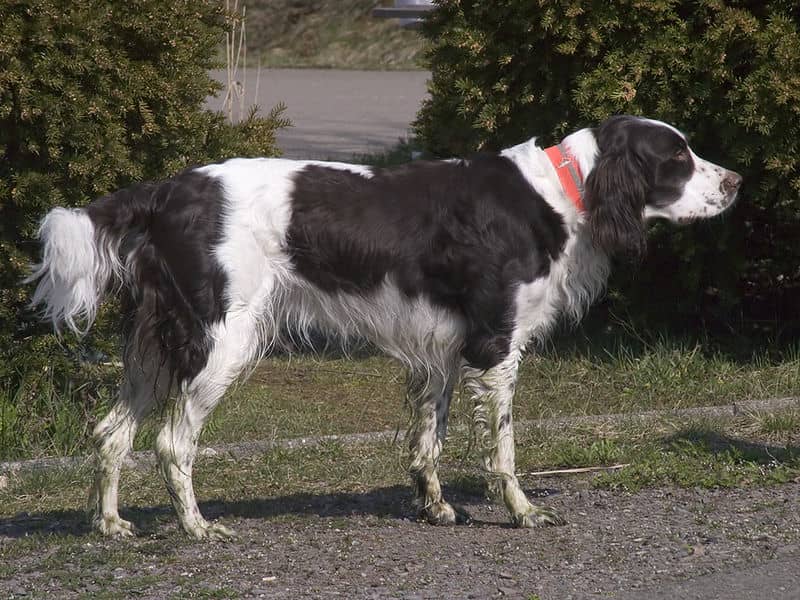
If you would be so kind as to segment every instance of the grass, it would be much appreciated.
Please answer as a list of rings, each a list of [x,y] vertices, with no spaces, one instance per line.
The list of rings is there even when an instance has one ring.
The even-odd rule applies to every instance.
[[[773,359],[761,354],[745,361],[716,352],[706,352],[699,346],[663,340],[634,349],[630,343],[609,344],[600,351],[591,344],[547,347],[541,354],[528,356],[522,361],[515,402],[515,418],[523,420],[696,407],[775,397],[797,396],[800,389],[800,360],[795,352]],[[292,357],[275,357],[264,360],[247,380],[231,389],[202,434],[201,443],[210,444],[386,430],[405,431],[410,413],[404,408],[404,371],[388,358],[363,354],[352,358],[306,354]],[[0,459],[79,454],[89,451],[91,425],[106,409],[103,403],[87,412],[86,400],[76,391],[54,389],[51,383],[33,391],[0,394]],[[786,415],[761,417],[759,429],[780,439],[799,425],[800,411]],[[471,401],[457,394],[451,408],[451,423],[457,426],[469,424]],[[151,424],[137,437],[136,449],[151,449],[155,431]],[[112,381],[119,372],[105,374],[104,381]]]
[[[570,428],[555,433],[536,429],[529,431],[521,445],[521,464],[539,464],[557,468],[604,466],[622,463],[629,466],[598,475],[592,482],[597,487],[635,491],[642,488],[667,485],[708,488],[785,483],[800,476],[800,426],[795,427],[781,443],[768,436],[760,435],[760,422],[765,415],[755,414],[735,418],[691,420],[655,419],[646,424],[630,422],[602,422],[595,426]]]
[[[760,430],[765,433],[770,434],[790,434],[800,426],[800,411],[794,410],[776,414],[765,414],[760,416],[759,421]]]
[[[77,386],[54,375],[53,370],[46,367],[41,373],[30,372],[16,383],[0,382],[0,460],[47,456],[62,456],[85,452],[91,430],[99,415],[105,412],[108,401],[116,392],[119,376],[115,369],[92,365],[81,367],[76,379],[85,382]]]
[[[565,352],[553,349],[536,356],[530,354],[522,363],[515,401],[515,418],[529,420],[557,417],[623,413],[724,404],[745,400],[798,395],[800,388],[800,360],[773,361],[761,358],[743,364],[719,354],[705,355],[696,348],[663,342],[635,354],[628,349],[598,353],[586,348]],[[403,408],[403,371],[387,358],[372,356],[354,359],[303,356],[288,360],[275,358],[264,361],[251,378],[232,393],[220,408],[203,437],[204,443],[232,442],[242,439],[267,439],[395,429],[405,430],[408,414]],[[451,408],[451,423],[467,426],[472,405],[467,398],[457,395]]]
[[[371,10],[379,3],[373,0],[316,0],[301,3],[291,0],[247,0],[247,30],[250,64],[254,64],[252,56],[260,56],[261,67],[276,68],[331,68],[380,70],[419,69],[426,46],[425,41],[419,32],[402,29],[395,19],[377,19],[370,16]]]
[[[406,419],[403,408],[404,396],[404,371],[385,357],[371,357],[349,360],[345,358],[323,358],[311,356],[300,356],[289,359],[273,358],[266,360],[257,368],[252,377],[233,392],[212,420],[203,438],[204,443],[234,442],[243,439],[271,439],[383,430],[404,425]]]
[[[552,349],[539,357],[527,359],[520,373],[520,386],[516,402],[524,418],[536,418],[569,414],[597,414],[725,404],[743,400],[797,395],[800,390],[800,360],[794,355],[775,360],[759,355],[745,362],[717,352],[705,352],[701,346],[661,340],[635,350],[626,345],[609,345],[608,349],[598,351],[590,347],[567,349]]]
[[[705,429],[697,430],[689,428],[678,432],[656,444],[647,444],[630,453],[636,460],[627,468],[600,476],[595,482],[596,486],[634,491],[644,487],[672,484],[684,487],[714,488],[785,483],[800,476],[800,447],[773,447],[729,436],[718,429]]]
[[[555,426],[538,425],[519,430],[517,438],[517,467],[522,481],[531,481],[527,473],[545,469],[628,464],[625,468],[593,477],[593,486],[634,491],[643,487],[674,485],[689,487],[723,487],[778,484],[800,477],[800,422],[781,432],[781,442],[761,430],[762,414],[749,414],[726,419],[704,419],[600,420],[590,425]],[[199,458],[195,471],[195,483],[201,499],[223,503],[231,514],[279,519],[296,517],[322,510],[334,510],[346,499],[397,486],[406,489],[405,446],[402,442],[380,441],[369,444],[330,442],[311,447],[273,449],[261,455],[235,460],[216,457]],[[9,486],[0,491],[0,515],[8,516],[20,512],[49,515],[42,527],[61,517],[69,521],[83,510],[91,475],[88,465],[75,469],[33,472],[12,477]],[[151,469],[126,470],[121,487],[122,506],[146,507],[136,509],[135,521],[159,521],[171,517],[163,484]],[[482,494],[483,479],[476,454],[465,431],[455,430],[446,443],[441,472],[445,483],[467,494]],[[398,510],[396,506],[385,506],[387,512]]]

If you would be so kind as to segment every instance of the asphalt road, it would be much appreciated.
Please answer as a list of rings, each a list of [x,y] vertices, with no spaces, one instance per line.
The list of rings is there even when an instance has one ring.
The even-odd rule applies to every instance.
[[[786,557],[772,559],[751,567],[733,567],[709,574],[682,581],[668,583],[646,590],[641,590],[633,594],[620,596],[620,600],[797,600],[800,596],[800,572],[797,554]]]
[[[243,84],[245,108],[257,104],[263,112],[281,101],[287,106],[286,115],[293,121],[293,127],[278,132],[278,142],[286,157],[343,160],[350,160],[355,155],[385,151],[397,144],[399,139],[408,137],[410,127],[422,100],[427,94],[426,83],[430,73],[423,71],[352,71],[309,69],[263,69],[258,78],[256,69],[249,69],[237,79]],[[207,106],[218,110],[222,108],[224,90],[220,96],[209,99]],[[212,76],[223,83],[228,79],[225,71],[215,71]],[[238,100],[234,118],[239,115]]]

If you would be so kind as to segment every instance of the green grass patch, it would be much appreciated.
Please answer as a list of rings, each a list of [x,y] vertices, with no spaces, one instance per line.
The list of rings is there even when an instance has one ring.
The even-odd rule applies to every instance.
[[[538,355],[530,355],[522,361],[515,400],[515,418],[530,420],[566,416],[637,412],[662,409],[674,409],[723,404],[746,400],[797,395],[800,388],[800,362],[796,359],[771,361],[762,358],[743,363],[719,354],[706,355],[697,349],[664,342],[635,354],[628,350],[596,352],[586,349],[575,349],[569,352],[550,350]],[[204,443],[230,442],[241,439],[278,438],[394,429],[404,431],[408,422],[408,412],[403,408],[404,374],[401,368],[388,358],[378,356],[350,359],[303,356],[290,359],[272,358],[264,361],[251,378],[232,393],[219,409],[203,439]],[[451,408],[451,423],[468,426],[472,406],[468,398],[458,393]]]
[[[778,413],[768,413],[758,416],[758,423],[761,431],[767,434],[778,434],[776,435],[791,433],[800,429],[800,411],[795,410]]]
[[[619,462],[625,455],[625,448],[615,439],[600,439],[584,444],[576,444],[572,439],[560,438],[555,441],[547,453],[552,457],[549,461],[552,465],[560,467],[577,467],[597,465],[613,465]]]
[[[673,484],[683,487],[697,487],[710,488],[785,483],[800,475],[800,449],[777,449],[764,446],[755,446],[745,441],[729,438],[719,432],[709,431],[699,436],[684,437],[680,434],[660,445],[650,445],[631,453],[631,465],[618,471],[601,475],[595,482],[596,486],[633,491],[645,487]]]
[[[384,357],[369,357],[356,359],[315,357],[307,355],[289,358],[271,358],[262,362],[250,378],[230,393],[202,436],[203,443],[235,442],[244,439],[280,439],[314,435],[343,434],[399,428],[405,430],[409,414],[404,408],[404,372],[396,363]]]
[[[563,427],[533,426],[517,432],[517,468],[523,480],[532,472],[557,468],[610,466],[621,463],[629,465],[617,471],[600,474],[593,479],[595,485],[613,489],[634,490],[651,486],[723,487],[782,483],[800,476],[800,425],[782,433],[787,443],[777,443],[759,430],[763,415],[743,415],[732,419],[700,420],[653,419],[648,421],[609,419],[587,425]],[[242,459],[200,458],[195,469],[195,482],[201,501],[227,504],[234,514],[281,518],[307,514],[317,508],[382,489],[408,486],[404,442],[379,441],[372,443],[347,444],[335,441],[297,449],[275,448],[261,455]],[[0,514],[10,515],[21,512],[71,520],[83,511],[91,475],[88,466],[64,471],[35,472],[13,477],[8,487],[0,491]],[[483,487],[483,476],[475,450],[466,431],[456,429],[448,439],[442,461],[443,482],[468,494],[480,494]],[[171,516],[163,483],[153,469],[125,470],[121,486],[122,505],[145,510],[144,520],[157,521]],[[397,509],[387,504],[386,511]]]
[[[795,353],[773,360],[761,354],[744,361],[720,352],[709,352],[699,345],[691,345],[669,340],[659,340],[636,349],[612,339],[606,348],[598,348],[593,344],[563,348],[551,348],[539,356],[528,356],[520,371],[520,382],[515,402],[520,418],[554,417],[566,414],[602,414],[726,404],[744,400],[792,396],[800,393],[800,361]]]
[[[518,445],[519,465],[523,472],[528,465],[541,470],[580,467],[607,467],[620,464],[628,465],[618,470],[603,472],[593,478],[593,484],[599,487],[635,491],[644,487],[671,485],[712,488],[784,483],[800,476],[800,422],[792,430],[782,432],[785,436],[783,443],[776,443],[773,437],[761,433],[759,424],[764,415],[747,415],[731,419],[708,419],[698,420],[654,419],[645,423],[622,420],[601,421],[594,425],[560,429],[534,428],[520,436]]]
[[[249,0],[247,4],[246,26],[249,52],[248,64],[253,65],[259,56],[262,66],[272,68],[295,68],[302,67],[383,70],[420,69],[427,43],[419,33],[401,28],[397,20],[372,18],[371,10],[379,3],[373,0],[316,0],[312,2],[297,2],[293,0]]]
[[[13,384],[0,379],[0,461],[43,456],[64,456],[84,452],[92,429],[98,418],[106,412],[109,399],[115,395],[119,380],[119,369],[92,365],[75,368],[81,371],[76,377],[85,383],[78,385],[55,376],[52,369],[45,368],[41,373],[30,373]]]
[[[193,573],[190,557],[195,543],[180,531],[163,483],[154,468],[124,469],[120,487],[121,515],[134,522],[143,534],[124,543],[105,539],[87,529],[85,506],[92,475],[90,462],[78,468],[12,474],[0,492],[0,578],[12,579],[24,568],[24,581],[71,590],[84,590],[99,598],[128,597],[142,593],[166,597],[235,597],[236,591],[190,576],[166,580],[156,574],[161,567],[181,561],[181,572]],[[524,487],[569,486],[570,476],[544,478],[530,473],[557,468],[627,466],[621,469],[578,476],[593,486],[627,494],[653,486],[716,487],[775,485],[800,478],[800,420],[797,408],[778,412],[741,414],[725,419],[635,418],[599,418],[576,425],[530,425],[517,431],[517,470]],[[196,489],[202,512],[211,519],[254,519],[291,523],[320,517],[327,527],[345,527],[352,514],[366,516],[366,525],[411,515],[411,489],[406,469],[406,443],[400,440],[353,444],[334,442],[292,449],[275,448],[263,454],[235,460],[220,456],[199,458],[194,470]],[[402,369],[381,357],[323,358],[307,357],[265,360],[250,380],[233,391],[204,436],[204,442],[404,428],[408,417],[402,410]],[[615,412],[618,406],[633,412],[666,404],[691,405],[681,394],[697,384],[692,379],[698,371],[722,365],[725,359],[694,353],[688,358],[680,347],[645,351],[640,355],[549,352],[524,360],[516,414],[554,416],[542,393],[560,388],[561,415]],[[443,452],[440,474],[449,498],[483,498],[487,488],[467,427],[470,405],[460,396],[454,405],[454,425]],[[753,391],[768,389],[771,395],[790,395],[790,362],[730,363],[709,385],[744,398]],[[626,378],[644,377],[645,365],[662,374],[651,378],[651,393],[617,398]],[[580,396],[590,390],[598,404],[590,405]],[[676,376],[667,376],[666,363],[676,365]],[[705,366],[690,364],[696,361],[718,361]]]
[[[401,489],[399,503],[395,493],[385,497],[380,493],[368,502],[372,509],[395,515],[403,500],[410,498],[405,463],[404,444],[380,442],[372,444],[345,445],[334,443],[292,450],[277,448],[262,455],[236,460],[217,458],[200,458],[195,466],[194,479],[201,507],[207,515],[229,514],[245,518],[298,519],[324,512],[353,503],[358,506],[376,490]],[[85,511],[87,494],[92,478],[89,468],[56,471],[25,473],[12,477],[7,488],[0,490],[0,518],[6,519],[18,515],[14,522],[25,528],[28,536],[46,536],[55,531],[61,536],[88,535]],[[121,514],[131,520],[145,533],[176,530],[176,523],[163,482],[154,469],[124,470],[120,486]],[[151,553],[147,546],[138,546],[143,553]],[[169,560],[169,556],[159,556],[157,560]],[[115,561],[111,556],[107,561],[111,565]],[[350,514],[346,507],[342,515]],[[4,549],[0,544],[0,559]]]
[[[522,361],[515,400],[515,419],[523,420],[697,407],[768,398],[797,396],[800,389],[800,360],[796,352],[773,358],[761,355],[745,360],[718,352],[705,352],[700,346],[663,341],[637,347],[611,343],[600,349],[594,344],[551,347]],[[261,362],[248,379],[231,388],[202,434],[201,444],[211,444],[387,430],[406,431],[410,414],[404,403],[404,371],[398,364],[385,357],[362,352],[354,357],[305,355],[271,357]],[[0,460],[57,455],[89,453],[91,428],[107,409],[107,401],[114,393],[111,382],[119,377],[119,370],[108,369],[100,395],[83,390],[58,389],[46,380],[37,389],[0,390]],[[780,442],[798,426],[800,411],[778,416],[761,415],[758,428]],[[472,403],[463,395],[457,392],[450,411],[453,426],[469,425]],[[136,449],[152,449],[158,415],[137,436]]]

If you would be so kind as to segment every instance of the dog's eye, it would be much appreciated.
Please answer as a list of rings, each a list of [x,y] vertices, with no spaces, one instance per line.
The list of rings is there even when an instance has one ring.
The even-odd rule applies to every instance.
[[[676,149],[675,154],[674,152],[673,158],[679,160],[684,160],[688,159],[689,155],[688,148],[684,147],[679,147],[681,148]]]

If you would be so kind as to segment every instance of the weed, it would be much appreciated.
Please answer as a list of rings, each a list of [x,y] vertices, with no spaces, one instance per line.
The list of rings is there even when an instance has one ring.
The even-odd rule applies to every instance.
[[[85,450],[91,429],[99,416],[104,413],[118,378],[116,370],[96,366],[83,369],[82,377],[91,369],[86,383],[76,386],[73,382],[56,379],[51,369],[36,375],[30,374],[16,387],[0,386],[0,460],[57,455],[71,455]]]
[[[780,434],[795,431],[800,428],[800,411],[794,410],[777,413],[765,413],[755,416],[759,423],[759,427],[762,432],[770,434]]]

